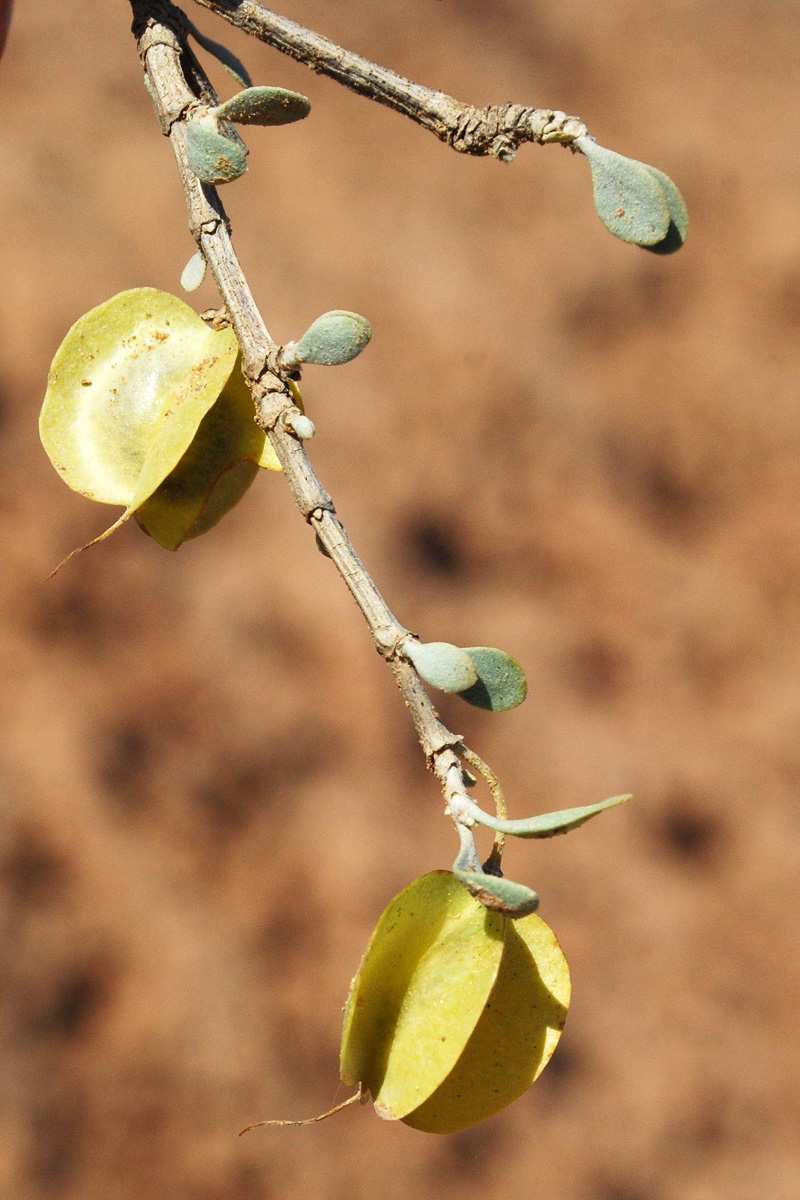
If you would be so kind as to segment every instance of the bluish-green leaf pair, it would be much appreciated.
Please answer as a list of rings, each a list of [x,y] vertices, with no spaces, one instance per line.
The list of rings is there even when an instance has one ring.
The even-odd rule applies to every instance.
[[[423,643],[410,639],[402,645],[403,653],[413,664],[421,678],[441,691],[458,694],[473,706],[496,712],[508,711],[522,703],[527,696],[527,685],[524,673],[519,663],[504,651],[491,647],[473,647],[463,648],[444,642]]]
[[[220,126],[220,122],[269,126],[285,125],[305,118],[310,113],[310,103],[306,97],[282,88],[261,86],[247,88],[215,108],[192,119],[186,126],[186,151],[189,165],[194,173],[202,182],[214,185],[231,182],[241,176],[247,169],[247,150],[242,141],[226,135]]]
[[[619,239],[662,254],[674,252],[682,246],[688,232],[688,216],[685,204],[677,187],[665,173],[644,163],[623,156],[597,144],[588,134],[576,139],[574,144],[586,157],[591,168],[596,211],[606,228]]]

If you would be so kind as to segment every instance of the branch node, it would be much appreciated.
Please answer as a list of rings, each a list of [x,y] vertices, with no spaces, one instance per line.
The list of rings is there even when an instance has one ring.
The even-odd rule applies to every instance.
[[[284,414],[290,412],[295,406],[293,400],[282,387],[279,389],[272,387],[263,390],[263,377],[259,382],[259,393],[256,403],[256,424],[267,433],[276,429]],[[270,375],[269,379],[271,383],[274,377]]]
[[[165,46],[179,54],[183,51],[182,39],[176,27],[178,23],[178,10],[171,12],[169,25],[166,21],[167,13],[157,17],[152,15],[148,17],[141,33],[137,34],[139,55],[143,61],[154,46]],[[137,33],[137,23],[134,22],[134,33]]]
[[[231,327],[231,321],[226,309],[224,308],[219,309],[209,308],[200,313],[201,318],[215,330],[219,330]]]

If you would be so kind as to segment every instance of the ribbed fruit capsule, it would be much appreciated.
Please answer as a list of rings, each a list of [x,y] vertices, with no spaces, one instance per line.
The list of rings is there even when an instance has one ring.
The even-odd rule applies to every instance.
[[[378,1114],[428,1132],[453,1133],[486,1119],[518,1098],[541,1072],[552,1054],[565,1021],[570,996],[569,969],[551,929],[534,914],[513,922],[482,907],[449,872],[438,871],[416,880],[390,903],[379,921],[350,990],[343,1026],[341,1069],[343,1082],[370,1091]]]

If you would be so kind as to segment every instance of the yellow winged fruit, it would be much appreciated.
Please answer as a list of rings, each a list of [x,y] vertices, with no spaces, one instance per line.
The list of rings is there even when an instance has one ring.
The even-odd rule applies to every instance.
[[[431,1133],[452,1133],[470,1127],[506,1107],[529,1087],[550,1059],[563,1027],[570,999],[569,969],[554,934],[538,916],[530,915],[515,921],[487,910],[449,872],[437,871],[416,880],[392,901],[380,919],[352,985],[345,1011],[341,1056],[342,1080],[369,1092],[379,1115]]]
[[[141,526],[166,548],[175,549],[184,539],[209,529],[243,494],[259,467],[281,469],[265,436],[254,423],[253,410],[240,368],[238,343],[232,329],[212,329],[179,298],[149,287],[123,292],[83,316],[69,331],[52,363],[40,419],[41,442],[58,472],[72,489],[102,503],[122,505],[125,511],[103,537],[135,513]]]

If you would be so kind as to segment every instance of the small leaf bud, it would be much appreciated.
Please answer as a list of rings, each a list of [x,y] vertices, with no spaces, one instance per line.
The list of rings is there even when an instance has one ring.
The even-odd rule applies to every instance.
[[[316,430],[315,426],[309,418],[301,413],[290,413],[285,419],[285,425],[292,431],[302,440],[309,440],[314,437]]]
[[[182,288],[188,292],[193,292],[199,289],[205,279],[207,264],[204,255],[198,250],[190,259],[183,270],[180,281]]]

